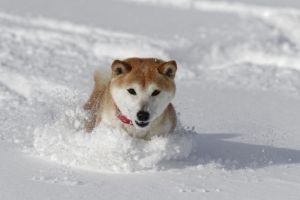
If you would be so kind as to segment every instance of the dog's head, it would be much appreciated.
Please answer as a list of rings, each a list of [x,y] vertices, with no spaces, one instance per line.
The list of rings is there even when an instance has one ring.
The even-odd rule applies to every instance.
[[[176,62],[172,60],[166,62],[162,60],[151,58],[131,58],[121,61],[116,59],[112,64],[112,78],[110,86],[110,91],[113,99],[116,105],[120,110],[122,114],[126,115],[133,123],[135,127],[140,129],[147,128],[151,122],[162,114],[173,98],[175,94],[175,85],[174,80],[177,68]]]

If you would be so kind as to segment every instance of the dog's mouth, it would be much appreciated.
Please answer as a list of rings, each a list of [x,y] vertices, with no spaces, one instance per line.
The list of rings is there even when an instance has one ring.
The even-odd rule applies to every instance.
[[[143,128],[149,125],[149,122],[144,122],[142,121],[138,122],[140,121],[135,121],[135,122],[138,126]]]

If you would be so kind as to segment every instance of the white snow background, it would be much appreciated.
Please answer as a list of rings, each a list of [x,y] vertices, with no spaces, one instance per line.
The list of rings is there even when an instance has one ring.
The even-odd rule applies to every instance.
[[[300,3],[295,0],[281,1],[274,0],[252,1],[162,0],[76,1],[45,1],[31,0],[27,2],[2,0],[0,6],[0,154],[1,162],[0,168],[0,199],[235,199],[299,199],[300,193],[300,71]],[[134,139],[124,133],[101,125],[91,134],[85,134],[81,129],[84,116],[82,107],[93,87],[92,72],[98,68],[109,72],[112,60],[134,56],[166,58],[178,61],[177,92],[174,102],[180,122],[175,134],[167,137],[157,137],[149,141]]]

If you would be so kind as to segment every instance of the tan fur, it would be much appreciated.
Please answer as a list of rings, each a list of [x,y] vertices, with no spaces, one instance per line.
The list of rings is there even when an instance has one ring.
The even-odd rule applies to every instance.
[[[122,123],[116,116],[118,109],[115,104],[111,95],[111,87],[124,87],[133,83],[136,83],[145,88],[151,84],[155,83],[160,88],[175,93],[175,87],[174,78],[176,70],[176,65],[175,61],[166,62],[162,60],[153,58],[130,58],[122,61],[115,60],[112,65],[112,78],[109,80],[105,80],[105,77],[101,76],[101,72],[96,72],[94,76],[95,85],[92,93],[84,108],[88,113],[89,115],[86,121],[85,126],[86,131],[90,132],[102,121],[110,125],[115,128],[120,127],[124,129],[128,134],[134,137],[139,137],[135,128],[136,127]],[[159,117],[158,117],[149,125],[150,127],[142,138],[146,139],[158,134],[161,135],[160,130],[166,123],[170,123],[170,128],[168,128],[167,132],[172,132],[176,125],[176,112],[171,102]],[[118,68],[122,68],[126,73],[118,75]],[[174,70],[164,71],[171,67]]]

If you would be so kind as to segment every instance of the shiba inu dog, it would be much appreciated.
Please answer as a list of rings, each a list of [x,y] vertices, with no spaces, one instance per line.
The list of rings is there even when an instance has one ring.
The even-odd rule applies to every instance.
[[[95,85],[92,93],[84,108],[88,113],[88,117],[85,124],[85,129],[90,133],[100,122],[105,123],[114,128],[120,128],[124,130],[130,135],[134,137],[148,139],[155,135],[159,136],[168,134],[172,132],[176,125],[176,113],[171,101],[174,97],[176,88],[174,80],[177,68],[176,61],[165,61],[153,58],[129,58],[124,60],[116,60],[112,63],[111,70],[112,70],[111,77],[108,78],[99,72],[95,72],[94,77]]]

